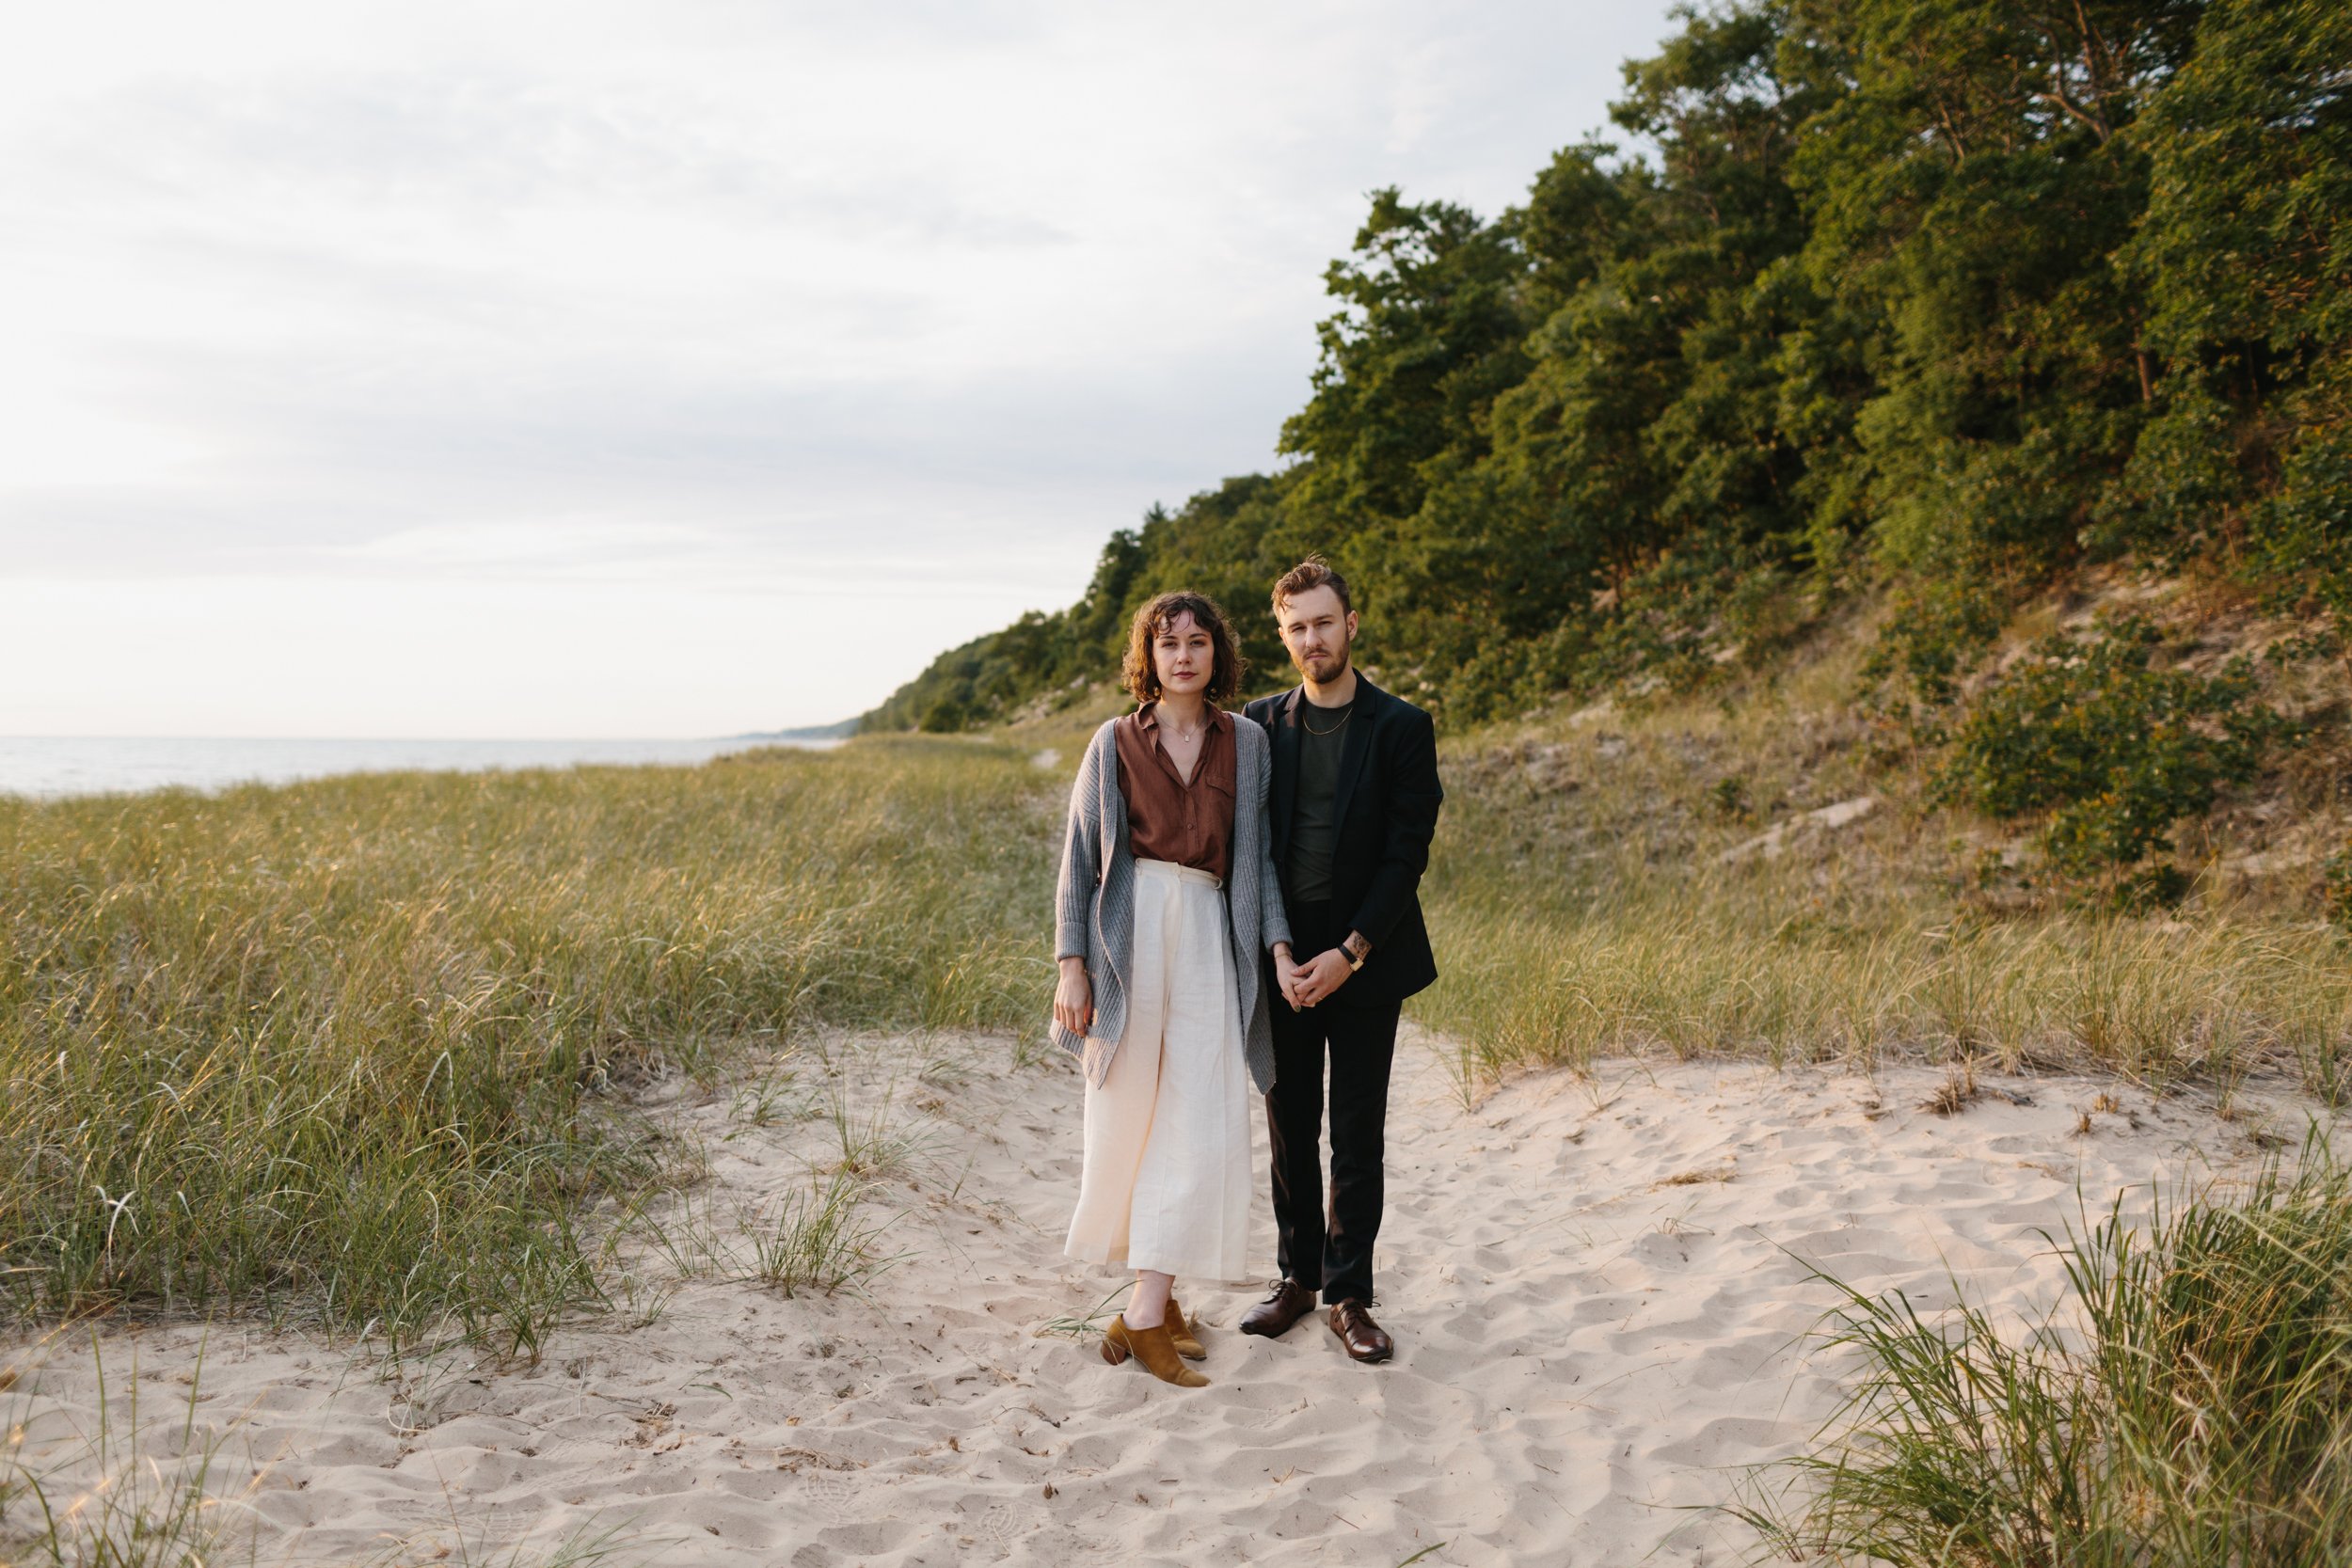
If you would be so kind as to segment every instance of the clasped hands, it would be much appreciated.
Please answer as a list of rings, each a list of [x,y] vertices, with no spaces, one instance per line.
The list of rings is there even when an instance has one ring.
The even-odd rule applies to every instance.
[[[1272,950],[1278,989],[1295,1011],[1311,1006],[1332,995],[1354,973],[1346,954],[1334,947],[1303,963],[1295,963],[1291,948],[1284,943]],[[1060,958],[1054,1006],[1055,1022],[1073,1034],[1083,1035],[1093,1023],[1095,1011],[1083,958],[1074,956]]]
[[[1274,949],[1273,959],[1276,980],[1283,997],[1295,1010],[1311,1006],[1332,995],[1355,973],[1345,953],[1337,948],[1329,949],[1302,963],[1294,963],[1292,951],[1285,945]]]

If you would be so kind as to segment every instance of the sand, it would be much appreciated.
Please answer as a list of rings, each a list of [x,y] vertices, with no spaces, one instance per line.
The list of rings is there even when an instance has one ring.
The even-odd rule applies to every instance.
[[[73,1445],[98,1428],[95,1366],[107,1369],[114,1440],[136,1423],[158,1477],[172,1474],[184,1401],[215,1444],[211,1484],[268,1561],[551,1561],[562,1544],[601,1541],[615,1560],[731,1564],[1211,1562],[1285,1564],[1736,1563],[1755,1539],[1717,1511],[1750,1466],[1797,1451],[1836,1406],[1851,1370],[1810,1338],[1836,1297],[1809,1264],[1862,1288],[1948,1304],[1953,1288],[2022,1316],[2060,1301],[2064,1277],[2046,1240],[2127,1188],[2246,1173],[2265,1140],[2300,1136],[2306,1107],[2287,1092],[2248,1095],[2227,1120],[2198,1092],[2164,1099],[2099,1080],[1990,1078],[1957,1115],[1922,1109],[1945,1075],[1623,1061],[1529,1076],[1465,1109],[1439,1046],[1408,1034],[1394,1083],[1379,1314],[1400,1344],[1390,1366],[1353,1365],[1317,1317],[1273,1342],[1233,1332],[1254,1291],[1191,1287],[1189,1306],[1208,1325],[1210,1388],[1180,1391],[1101,1361],[1094,1341],[1040,1330],[1094,1309],[1119,1283],[1058,1254],[1077,1176],[1079,1081],[1059,1062],[1011,1071],[998,1040],[834,1040],[830,1075],[804,1052],[765,1106],[747,1080],[709,1092],[673,1083],[653,1114],[707,1150],[709,1180],[655,1203],[675,1238],[669,1255],[635,1241],[619,1249],[633,1283],[620,1310],[561,1330],[535,1367],[500,1366],[460,1349],[399,1366],[246,1324],[160,1324],[0,1350],[18,1378],[0,1402],[59,1484],[97,1469]],[[842,1149],[828,1097],[913,1140],[866,1210],[902,1259],[858,1292],[792,1298],[745,1280],[678,1276],[677,1261],[741,1252],[733,1215],[773,1204]],[[1272,1224],[1262,1194],[1255,1224],[1271,1272]]]

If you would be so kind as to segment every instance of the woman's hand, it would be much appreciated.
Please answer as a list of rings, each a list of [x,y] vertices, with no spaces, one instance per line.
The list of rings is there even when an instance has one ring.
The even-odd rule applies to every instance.
[[[1302,971],[1294,962],[1293,950],[1287,942],[1278,943],[1272,948],[1273,967],[1279,994],[1295,1012],[1300,1009],[1302,1004],[1296,993],[1296,981]]]
[[[1072,1034],[1083,1037],[1093,1022],[1094,1015],[1089,983],[1082,958],[1073,956],[1061,958],[1053,1010],[1055,1022]]]

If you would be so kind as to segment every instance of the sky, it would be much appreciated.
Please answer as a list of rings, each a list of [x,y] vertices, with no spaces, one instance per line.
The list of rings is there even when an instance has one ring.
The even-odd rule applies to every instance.
[[[1106,534],[1234,474],[1273,468],[1280,422],[1306,396],[1327,261],[1345,251],[1375,187],[1501,212],[1560,147],[1603,126],[1622,64],[1673,30],[1663,0],[1094,3],[873,3],[248,4],[52,6],[12,21],[0,80],[0,735],[536,737],[714,736],[829,721],[866,709],[951,644],[1080,594]]]

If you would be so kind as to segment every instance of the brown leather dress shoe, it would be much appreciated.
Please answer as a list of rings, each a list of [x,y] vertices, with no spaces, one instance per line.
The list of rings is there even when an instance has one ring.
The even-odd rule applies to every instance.
[[[1373,1319],[1364,1302],[1350,1298],[1332,1305],[1328,1314],[1329,1327],[1340,1338],[1350,1357],[1359,1362],[1374,1363],[1389,1360],[1393,1353],[1393,1342]]]
[[[1245,1312],[1238,1326],[1241,1333],[1269,1337],[1279,1337],[1314,1307],[1316,1300],[1314,1291],[1295,1281],[1285,1278],[1276,1282],[1263,1301]]]

